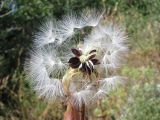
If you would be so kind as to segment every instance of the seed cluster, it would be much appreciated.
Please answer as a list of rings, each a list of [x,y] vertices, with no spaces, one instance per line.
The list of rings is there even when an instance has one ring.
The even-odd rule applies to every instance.
[[[88,55],[86,55],[82,54],[82,51],[80,50],[78,50],[74,48],[70,50],[72,51],[72,53],[76,56],[71,58],[70,59],[68,62],[70,67],[74,69],[78,69],[77,68],[81,71],[90,75],[91,75],[91,74],[94,70],[94,66],[100,64],[99,60],[95,58],[96,56],[96,50],[91,50]]]

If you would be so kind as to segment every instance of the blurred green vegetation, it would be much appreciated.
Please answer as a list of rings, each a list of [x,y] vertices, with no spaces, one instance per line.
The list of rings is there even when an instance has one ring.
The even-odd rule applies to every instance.
[[[108,120],[160,120],[160,36],[160,0],[85,0],[1,0],[0,3],[0,120],[38,120],[36,119],[44,120],[62,120],[64,110],[61,105],[49,104],[45,103],[40,99],[38,99],[34,92],[31,89],[27,81],[25,80],[23,68],[24,60],[27,55],[27,52],[31,46],[32,42],[32,35],[36,30],[39,22],[48,17],[52,16],[56,18],[59,18],[66,13],[72,10],[77,11],[90,8],[105,8],[108,20],[112,20],[115,22],[124,26],[129,36],[130,53],[127,57],[129,62],[120,69],[120,74],[128,77],[124,83],[124,87],[118,89],[112,93],[104,100],[99,102],[97,108],[91,110],[91,120],[97,120],[101,119]]]

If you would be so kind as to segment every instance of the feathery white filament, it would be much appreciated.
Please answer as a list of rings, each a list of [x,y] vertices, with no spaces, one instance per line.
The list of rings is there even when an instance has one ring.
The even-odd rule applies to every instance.
[[[54,24],[51,20],[47,20],[46,22],[42,23],[41,27],[39,28],[39,32],[34,35],[34,39],[35,37],[34,42],[35,46],[40,47],[41,47],[47,44],[52,43],[54,42],[57,36],[56,33],[56,28]]]
[[[84,10],[81,14],[81,18],[82,18],[81,22],[83,20],[84,22],[82,23],[85,23],[85,26],[93,26],[94,27],[98,25],[99,23],[99,22],[103,16],[104,12],[103,10],[98,10],[100,11],[94,10]]]
[[[85,89],[86,90],[82,90],[78,92],[74,92],[74,94],[72,95],[71,102],[77,107],[81,107],[84,103],[86,106],[90,104],[91,100],[91,98],[94,94],[94,91]]]
[[[127,46],[126,45],[126,41],[127,37],[124,32],[120,27],[116,26],[111,23],[107,25],[100,25],[94,28],[90,35],[86,37],[84,42],[84,46],[83,48],[85,52],[89,51],[93,49],[96,49],[102,51],[103,53],[102,62],[101,60],[102,66],[107,67],[115,68],[119,67],[122,62],[122,58],[128,50]],[[107,69],[109,68],[104,68]]]
[[[99,81],[100,86],[99,87],[98,91],[97,92],[94,96],[94,99],[101,99],[105,97],[111,92],[109,91],[115,90],[118,86],[119,85],[123,83],[123,77],[117,76],[112,76],[114,77],[104,78],[104,79]]]
[[[56,74],[64,74],[64,72],[66,69],[68,61],[69,58],[67,58],[71,56],[66,52],[66,54],[63,54],[63,57],[57,53],[57,48],[53,47],[55,46],[50,45],[48,46],[41,50],[41,51],[43,58],[44,62],[43,63],[47,70],[49,75],[53,73]],[[63,51],[59,50],[58,53],[59,51],[59,53]],[[66,58],[63,58],[64,57]]]
[[[76,26],[75,27],[76,22],[75,24],[76,20],[75,15],[72,14],[74,13],[70,13],[69,15],[64,16],[62,20],[60,21],[58,21],[57,29],[58,37],[60,38],[61,42],[62,42],[67,39],[67,38],[72,36],[74,33],[74,29]]]
[[[39,96],[43,97],[44,98],[49,101],[50,100],[55,100],[59,97],[64,97],[64,94],[62,85],[61,81],[55,78],[50,78],[45,66],[44,61],[43,55],[41,50],[36,50],[32,52],[31,57],[30,59],[26,60],[25,67],[26,72],[29,80],[30,78],[32,81],[33,88],[35,89]]]

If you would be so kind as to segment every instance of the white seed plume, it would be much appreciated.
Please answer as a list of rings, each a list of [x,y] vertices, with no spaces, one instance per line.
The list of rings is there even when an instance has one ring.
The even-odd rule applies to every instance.
[[[32,80],[31,82],[33,86],[33,87],[41,97],[45,98],[47,100],[56,100],[58,96],[59,97],[63,97],[64,95],[62,84],[57,78],[50,78],[46,68],[45,65],[43,54],[42,50],[34,50],[31,54],[30,59],[27,59],[25,65],[25,70],[28,74],[27,73],[28,79]],[[55,62],[57,61],[53,61],[51,62]]]
[[[74,92],[73,97],[72,95],[71,101],[74,105],[75,106],[79,108],[80,107],[84,104],[87,106],[90,105],[92,96],[94,95],[94,91],[90,90],[85,90],[87,89],[83,90],[82,90],[78,92]]]
[[[126,43],[127,37],[123,29],[112,23],[102,24],[101,22],[104,12],[100,11],[93,10],[87,11],[86,10],[81,13],[77,14],[73,13],[73,12],[63,17],[60,21],[56,21],[48,20],[41,25],[39,32],[35,34],[34,44],[32,52],[30,52],[30,58],[27,58],[25,64],[25,70],[27,74],[27,78],[31,81],[34,89],[40,97],[46,98],[46,101],[55,100],[62,100],[66,99],[71,101],[75,106],[80,107],[84,104],[88,106],[93,103],[98,99],[101,99],[105,97],[111,92],[109,91],[116,89],[119,83],[123,83],[122,80],[124,78],[117,76],[110,76],[107,71],[111,69],[114,70],[118,67],[123,63],[123,56],[127,53],[128,49]],[[70,58],[74,56],[71,52],[71,48],[75,48],[76,47],[82,51],[83,55],[87,55],[91,50],[96,50],[96,58],[100,61],[100,65],[94,65],[91,60],[85,63],[89,66],[90,62],[97,72],[101,71],[105,74],[96,79],[91,81],[82,78],[78,78],[71,81],[69,88],[70,96],[68,94],[67,98],[62,81],[64,74],[69,70],[68,61]],[[83,30],[87,26],[91,27],[91,33],[86,35],[80,45],[77,41],[76,36],[77,31],[74,29]],[[79,68],[83,67],[81,65]]]
[[[86,26],[90,26],[94,27],[97,26],[102,18],[105,11],[106,10],[97,10],[99,11],[95,10],[84,10],[81,14],[81,18],[79,20],[81,21],[78,23],[83,23],[84,27]]]
[[[41,27],[40,27],[38,32],[36,34],[35,32],[34,38],[34,42],[35,46],[40,47],[41,47],[47,44],[55,42],[56,36],[57,38],[56,31],[56,27],[53,22],[54,21],[52,21],[48,19],[47,21],[42,23]]]
[[[84,47],[84,49],[83,47],[85,53],[90,50],[95,49],[95,48],[98,49],[103,52],[102,59],[102,66],[110,68],[117,68],[121,64],[123,59],[122,59],[124,55],[125,55],[128,50],[126,43],[127,37],[124,32],[120,27],[113,25],[113,23],[108,23],[108,25],[100,25],[94,28],[90,35],[85,38]]]

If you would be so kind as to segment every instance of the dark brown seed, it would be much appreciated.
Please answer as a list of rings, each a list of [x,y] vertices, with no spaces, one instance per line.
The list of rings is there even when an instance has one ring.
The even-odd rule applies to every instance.
[[[96,52],[95,48],[94,50],[92,50],[88,53],[90,54],[94,52]]]
[[[91,71],[92,73],[94,69],[94,68],[92,64],[89,62],[88,61]]]
[[[89,60],[94,58],[96,55],[97,54],[94,54],[92,55],[88,58]]]
[[[70,58],[70,60],[68,62],[70,67],[74,68],[78,68],[81,63],[79,59],[80,58],[74,57]]]
[[[91,70],[86,64],[87,63],[83,63],[81,68],[80,69],[81,71],[90,75],[92,71]]]
[[[86,65],[88,64],[85,64],[85,68],[87,73],[90,75],[91,73],[91,69]]]
[[[79,69],[83,72],[85,72],[85,63],[82,63],[82,67]]]
[[[97,59],[91,59],[92,63],[95,65],[101,64],[99,63],[101,62]]]
[[[81,51],[74,48],[71,49],[71,50],[74,55],[78,57],[82,55],[82,52]]]
[[[74,63],[72,64],[79,62],[80,61],[79,58],[75,57],[73,57],[69,59],[68,63]]]

